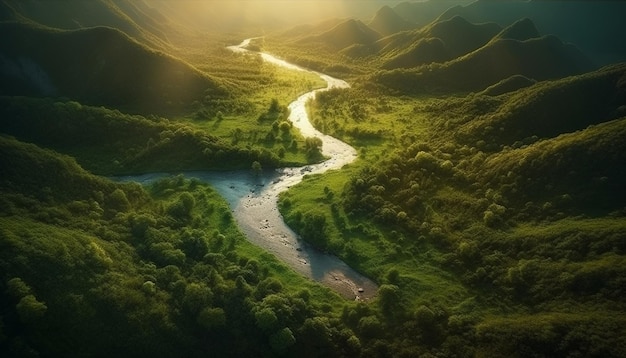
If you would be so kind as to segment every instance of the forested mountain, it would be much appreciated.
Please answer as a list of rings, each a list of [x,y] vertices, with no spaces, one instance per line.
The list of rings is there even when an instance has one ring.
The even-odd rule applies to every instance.
[[[5,10],[0,13],[0,21],[25,21],[49,27],[69,30],[99,26],[105,26],[117,29],[145,45],[161,49],[171,46],[166,33],[176,30],[170,21],[161,13],[143,0],[136,1],[122,0],[95,0],[87,2],[78,0],[53,1],[33,0],[20,1],[12,0],[3,0],[1,5]]]
[[[621,40],[623,4],[534,1],[426,1],[384,6],[367,16],[344,18],[346,9],[373,6],[362,2],[94,0],[0,0],[0,357],[206,357],[616,357],[626,357],[626,220],[626,63],[612,62],[626,52]],[[237,226],[238,212],[207,183],[174,174],[193,170],[236,171],[228,187],[243,197],[265,200],[264,190],[283,185],[298,171],[304,178],[279,196],[276,215],[285,221],[298,245],[291,247],[267,220],[250,224],[297,255],[298,267],[287,266],[271,252],[251,244]],[[324,162],[322,138],[305,138],[290,117],[290,101],[325,84],[316,73],[277,67],[252,54],[239,54],[225,48],[255,36],[251,47],[347,81],[351,87],[318,92],[305,106],[312,125],[354,147],[355,160],[341,168],[314,175],[310,165]],[[304,254],[317,248],[375,282],[367,297],[352,283],[353,301],[297,273],[300,268],[318,270]],[[314,15],[289,11],[299,4],[308,12],[327,10],[330,20],[285,29],[282,25]],[[144,185],[113,180],[117,175],[174,173]],[[336,272],[327,272],[325,279],[344,282]]]
[[[491,40],[501,29],[496,23],[471,24],[461,17],[455,17],[449,20],[436,21],[418,31],[407,33],[399,33],[379,41],[380,53],[390,58],[384,63],[383,67],[388,69],[413,67],[434,62],[442,63],[464,55],[481,47]]]
[[[624,219],[626,173],[624,169],[626,128],[625,64],[620,64],[557,80],[527,81],[526,85],[492,96],[481,94],[430,99],[422,93],[414,99],[391,97],[385,89],[370,87],[319,98],[312,110],[317,125],[357,146],[368,163],[326,180],[314,177],[283,196],[281,207],[287,221],[302,235],[310,235],[312,241],[393,286],[384,288],[395,293],[393,315],[415,331],[395,329],[396,342],[422,339],[443,356],[475,356],[479,351],[489,356],[567,355],[571,354],[620,356],[626,347],[622,337],[626,324],[619,316],[625,305],[620,293],[625,270]],[[323,236],[306,229],[312,219],[326,223]],[[454,331],[469,323],[474,333],[450,341]],[[602,342],[591,343],[593,333],[603,336]],[[337,193],[321,202],[324,191]],[[414,331],[421,332],[419,338],[409,338]],[[489,314],[476,314],[488,306]]]
[[[178,59],[140,44],[121,31],[108,27],[83,28],[76,30],[58,30],[21,23],[0,23],[0,29],[4,35],[0,40],[0,74],[2,81],[0,93],[4,95],[64,96],[90,104],[112,106],[132,111],[142,111],[161,113],[189,107],[192,102],[208,96],[225,96],[229,93],[224,87],[203,73]]]
[[[449,4],[449,10],[435,14],[441,19],[450,19],[456,16],[460,16],[472,23],[494,22],[505,27],[522,18],[529,18],[536,24],[541,33],[556,35],[565,42],[575,44],[591,57],[597,65],[607,64],[626,60],[626,43],[622,41],[615,41],[622,33],[626,32],[626,23],[621,19],[626,11],[626,3],[619,1],[485,1],[479,0],[470,3],[460,4],[441,2]],[[409,21],[418,22],[429,12],[423,10],[438,1],[430,1],[423,4],[418,2],[412,3],[407,2],[397,5],[394,9]]]
[[[554,36],[531,37],[535,35],[532,24],[527,20],[522,20],[486,39],[482,39],[486,44],[466,54],[442,63],[423,64],[410,70],[397,70],[378,73],[373,77],[375,81],[393,89],[408,93],[417,93],[427,91],[479,91],[511,76],[520,75],[536,80],[555,79],[592,70],[594,67],[590,59],[574,46],[564,43]],[[401,55],[386,63],[384,67],[409,67],[411,63],[407,56],[418,56],[417,49],[412,49],[409,53]],[[446,46],[446,42],[442,41],[444,48],[455,48]],[[421,45],[423,50],[432,50]],[[457,22],[464,21],[458,18],[454,18]],[[524,40],[514,39],[521,36]]]
[[[378,10],[374,16],[367,24],[371,28],[383,36],[387,36],[398,32],[408,30],[417,26],[401,18],[393,9],[388,6],[384,6]]]
[[[338,24],[331,29],[320,34],[305,38],[300,41],[305,43],[310,42],[319,42],[339,50],[355,44],[370,44],[379,39],[382,36],[377,32],[366,25],[366,24],[359,20],[350,19]]]

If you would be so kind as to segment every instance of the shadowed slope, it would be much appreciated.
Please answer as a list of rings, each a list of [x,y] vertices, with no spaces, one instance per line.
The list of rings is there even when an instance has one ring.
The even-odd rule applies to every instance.
[[[492,23],[473,24],[461,17],[457,16],[447,20],[437,21],[431,25],[426,29],[426,33],[431,37],[436,37],[441,39],[446,45],[454,57],[461,56],[479,48],[485,44],[497,34],[502,29],[499,25]]]
[[[327,31],[318,35],[309,37],[301,40],[305,42],[321,42],[330,46],[336,49],[342,49],[355,44],[371,44],[380,38],[380,34],[370,28],[365,24],[358,20],[350,19],[339,24]]]
[[[601,123],[625,115],[626,97],[626,63],[608,67],[583,75],[566,78],[556,81],[546,81],[521,90],[506,97],[496,110],[485,108],[484,112],[462,126],[457,133],[460,137],[469,142],[474,142],[481,139],[496,145],[512,145],[517,141],[525,141],[534,136],[538,138],[550,138],[561,134],[583,129],[590,125]]]
[[[0,95],[65,96],[91,104],[108,105],[133,110],[156,112],[185,109],[194,101],[208,95],[224,95],[225,91],[212,79],[184,62],[159,52],[153,51],[137,43],[118,30],[104,27],[70,31],[62,31],[38,28],[16,23],[5,23],[0,25],[3,36],[0,40],[0,76],[3,80]]]
[[[2,16],[6,20],[14,20],[32,22],[43,26],[69,30],[99,26],[105,26],[115,28],[142,43],[160,49],[164,49],[170,46],[169,42],[165,33],[171,29],[167,20],[157,10],[153,9],[142,0],[135,1],[125,0],[92,0],[88,1],[76,0],[53,1],[33,0],[2,0],[2,5],[12,9],[13,16]]]
[[[388,6],[384,6],[378,10],[374,16],[367,25],[372,29],[384,36],[390,35],[402,31],[408,30],[416,27],[416,26],[400,17],[393,9]]]
[[[537,80],[555,79],[586,72],[594,68],[586,56],[573,46],[562,43],[559,39],[553,36],[542,37],[523,41],[504,39],[495,41],[473,52],[443,64],[424,66],[408,71],[396,70],[375,75],[374,80],[392,89],[409,93],[451,91],[460,92],[481,90],[513,75],[522,75]]]
[[[534,38],[537,38],[541,36],[534,23],[528,18],[524,18],[517,21],[511,25],[505,28],[492,39],[493,42],[499,39],[510,39],[522,41]]]
[[[626,161],[626,118],[621,118],[576,132],[562,135],[548,140],[538,142],[527,147],[509,151],[493,157],[485,163],[483,171],[491,186],[495,184],[507,189],[503,194],[513,203],[520,206],[529,201],[540,202],[547,202],[551,205],[558,205],[563,210],[572,210],[592,215],[602,215],[615,210],[623,210],[626,202],[626,192],[623,187],[626,182],[626,170],[623,165]]]
[[[384,63],[383,68],[389,69],[398,68],[410,68],[434,62],[439,63],[445,62],[466,54],[481,47],[501,31],[501,27],[494,23],[472,24],[459,17],[455,17],[449,20],[437,21],[417,31],[404,32],[384,38],[377,42],[378,47],[382,49],[381,53],[392,57]]]

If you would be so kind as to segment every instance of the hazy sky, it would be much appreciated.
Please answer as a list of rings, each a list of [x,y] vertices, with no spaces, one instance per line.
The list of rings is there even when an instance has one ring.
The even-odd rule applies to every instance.
[[[165,1],[161,0],[162,3],[166,3],[170,9],[176,7],[180,9],[184,8],[191,16],[196,18],[201,17],[220,25],[225,26],[231,24],[233,28],[243,20],[249,23],[282,24],[291,24],[312,23],[333,18],[344,18],[351,17],[366,20],[370,19],[378,9],[385,5],[393,6],[404,1],[400,0],[267,0],[173,0]]]

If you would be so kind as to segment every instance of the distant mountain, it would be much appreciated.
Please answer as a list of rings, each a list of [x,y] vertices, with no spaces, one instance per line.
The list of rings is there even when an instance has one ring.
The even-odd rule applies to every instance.
[[[433,64],[426,70],[419,67],[413,70],[398,70],[380,73],[374,76],[374,80],[390,88],[405,92],[417,93],[425,91],[443,92],[455,92],[480,91],[502,80],[515,75],[520,75],[536,80],[555,79],[591,71],[594,67],[589,59],[575,47],[564,43],[554,36],[544,36],[523,41],[508,39],[497,39],[478,49],[468,54],[442,64]]]
[[[172,31],[169,21],[159,12],[142,0],[92,0],[88,1],[78,0],[50,1],[40,0],[0,0],[0,20],[29,22],[49,27],[69,30],[99,26],[105,26],[115,28],[142,43],[158,49],[163,49],[170,46],[166,33]]]
[[[336,26],[331,29],[323,33],[305,38],[301,41],[308,42],[320,42],[328,45],[336,49],[342,49],[355,44],[370,44],[381,38],[381,35],[377,32],[370,28],[360,20],[350,19],[336,25]]]
[[[325,32],[346,21],[345,19],[330,19],[314,25],[310,24],[305,24],[296,26],[280,33],[279,36],[284,38],[295,39],[307,37],[314,35],[318,35]]]
[[[451,7],[461,4],[467,4],[468,0],[448,0],[444,1],[438,0],[429,0],[425,1],[421,1],[403,2],[398,4],[392,9],[404,19],[421,27],[431,23],[437,19],[441,14]]]
[[[435,37],[441,39],[445,44],[448,49],[455,57],[463,55],[475,50],[484,45],[497,34],[501,31],[501,27],[494,23],[490,23],[472,24],[462,17],[456,16],[449,19],[437,21],[424,29],[429,37]]]
[[[536,83],[537,81],[526,77],[521,75],[514,75],[512,76],[500,81],[497,83],[488,87],[480,93],[491,96],[497,96],[502,94],[516,91],[520,89],[528,87]]]
[[[537,38],[541,36],[534,23],[529,18],[525,18],[515,22],[511,25],[505,28],[492,39],[492,41],[499,39],[510,39],[522,41],[534,38]]]
[[[398,33],[379,40],[376,44],[380,49],[379,53],[385,55],[387,59],[383,63],[382,67],[387,69],[416,67],[424,64],[445,62],[466,54],[483,46],[502,30],[496,23],[472,24],[457,16],[448,20],[435,21],[419,30]]]
[[[599,65],[626,61],[626,41],[618,41],[626,31],[626,23],[623,19],[626,9],[626,1],[603,1],[602,6],[598,6],[598,1],[476,1],[462,6],[454,6],[441,15],[440,19],[449,19],[455,16],[461,16],[473,23],[494,22],[506,27],[522,18],[530,18],[544,34],[552,34],[557,36],[565,42],[576,44]],[[407,16],[413,14],[412,8],[419,9],[423,6],[416,3],[406,3],[402,12],[396,8],[397,12]],[[414,16],[408,16],[408,21],[416,21]]]
[[[418,41],[415,45],[411,46],[407,51],[396,56],[385,62],[381,67],[387,69],[404,68],[411,68],[435,62],[440,63],[445,62],[452,59],[452,56],[441,39],[437,38],[427,38]]]
[[[190,103],[207,95],[220,96],[227,93],[216,81],[182,61],[139,44],[120,31],[105,27],[100,27],[69,31],[55,30],[15,23],[0,23],[0,31],[3,35],[0,39],[0,95],[63,96],[91,104],[112,106],[132,111],[161,112],[186,108]]]
[[[388,6],[384,6],[378,10],[374,16],[367,25],[372,29],[384,36],[390,35],[394,33],[411,29],[417,26],[407,21],[398,15],[393,9]]]

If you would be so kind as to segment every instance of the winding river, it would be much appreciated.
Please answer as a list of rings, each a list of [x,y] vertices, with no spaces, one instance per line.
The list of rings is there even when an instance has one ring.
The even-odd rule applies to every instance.
[[[298,168],[284,168],[254,176],[248,171],[218,172],[189,172],[184,174],[188,177],[192,177],[211,183],[222,196],[228,201],[238,225],[250,241],[270,252],[298,272],[331,288],[347,299],[369,299],[376,294],[378,287],[374,282],[351,268],[337,257],[320,251],[302,241],[285,223],[277,207],[278,195],[301,181],[306,174],[318,174],[333,169],[339,169],[355,160],[357,155],[355,149],[333,137],[324,134],[316,130],[310,123],[306,110],[306,102],[315,97],[316,93],[333,88],[346,88],[350,86],[344,81],[291,64],[266,53],[255,52],[245,49],[252,39],[246,39],[240,45],[227,47],[234,52],[261,56],[267,62],[297,71],[305,71],[317,74],[327,83],[327,87],[303,94],[289,105],[290,113],[289,118],[305,137],[319,137],[323,142],[322,152],[328,159],[322,163]],[[140,176],[127,177],[122,179],[147,183],[165,174],[149,174]]]

